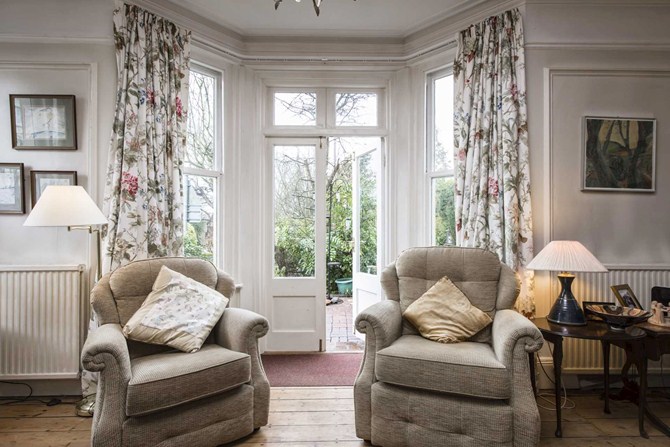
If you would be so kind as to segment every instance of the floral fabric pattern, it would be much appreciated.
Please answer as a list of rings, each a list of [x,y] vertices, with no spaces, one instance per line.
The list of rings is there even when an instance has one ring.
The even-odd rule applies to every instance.
[[[502,261],[518,272],[522,280],[522,290],[516,305],[518,311],[529,317],[535,313],[533,293],[533,272],[523,268],[533,257],[532,222],[530,188],[528,134],[526,103],[524,44],[522,20],[518,9],[513,9],[471,26],[459,34],[458,51],[454,64],[455,103],[454,114],[454,143],[456,158],[455,207],[457,244],[461,246],[484,248],[496,253]]]
[[[179,28],[171,22],[132,5],[120,4],[114,11],[113,18],[117,65],[117,99],[109,155],[103,208],[108,216],[109,225],[104,233],[103,271],[108,272],[133,260],[183,254],[182,229],[182,168],[183,152],[186,142],[186,112],[181,104],[187,103],[190,47],[190,31]],[[96,393],[98,374],[83,370],[81,377],[83,396]],[[99,327],[93,314],[89,326],[89,333]]]
[[[124,4],[114,11],[114,34],[118,72],[117,98],[105,191],[105,206],[108,211],[110,223],[106,237],[106,270],[110,271],[133,260],[183,254],[182,162],[186,139],[186,109],[189,73],[190,32],[136,6]]]
[[[189,283],[181,280],[173,280],[170,284],[155,302],[151,311],[142,319],[141,324],[148,327],[164,330],[179,330],[198,337],[202,331],[202,322],[217,321],[220,316],[218,311],[225,297],[219,294],[213,294],[211,289],[203,291]]]

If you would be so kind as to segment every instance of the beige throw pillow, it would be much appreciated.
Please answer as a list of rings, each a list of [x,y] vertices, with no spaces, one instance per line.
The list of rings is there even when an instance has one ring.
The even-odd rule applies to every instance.
[[[451,282],[447,277],[443,277],[426,292],[406,309],[403,316],[417,328],[423,337],[442,343],[454,343],[466,340],[490,324],[492,320],[490,316],[473,305],[458,287]]]
[[[198,351],[223,313],[229,299],[215,290],[184,275],[162,266],[150,293],[138,311],[134,314],[122,329],[127,338],[146,343],[166,345],[185,352],[193,352]]]

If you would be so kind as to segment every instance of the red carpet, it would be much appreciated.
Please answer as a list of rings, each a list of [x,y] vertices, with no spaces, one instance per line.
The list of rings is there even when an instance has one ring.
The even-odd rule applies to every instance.
[[[262,360],[265,371],[271,386],[276,387],[321,386],[352,386],[358,373],[363,357],[362,353],[325,353],[319,354],[269,355],[262,355]]]

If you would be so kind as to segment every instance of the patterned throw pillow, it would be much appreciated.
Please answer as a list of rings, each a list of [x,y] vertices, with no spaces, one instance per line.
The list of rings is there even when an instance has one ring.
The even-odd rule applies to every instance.
[[[455,343],[466,340],[490,324],[492,320],[490,316],[473,305],[458,287],[451,282],[447,277],[443,277],[417,300],[410,304],[402,315],[417,328],[423,337],[442,343]]]
[[[128,339],[154,344],[166,345],[185,352],[193,352],[198,351],[223,313],[229,299],[215,290],[184,275],[162,266],[150,293],[138,311],[134,314],[123,328],[123,332]]]

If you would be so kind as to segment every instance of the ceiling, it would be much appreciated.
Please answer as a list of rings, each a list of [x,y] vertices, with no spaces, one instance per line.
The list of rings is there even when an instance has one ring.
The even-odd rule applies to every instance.
[[[169,0],[170,2],[244,36],[276,36],[351,37],[404,38],[413,33],[487,0],[322,0],[320,17],[316,17],[311,0],[302,0],[298,3],[294,0],[283,0],[276,12],[274,8],[274,0]]]

